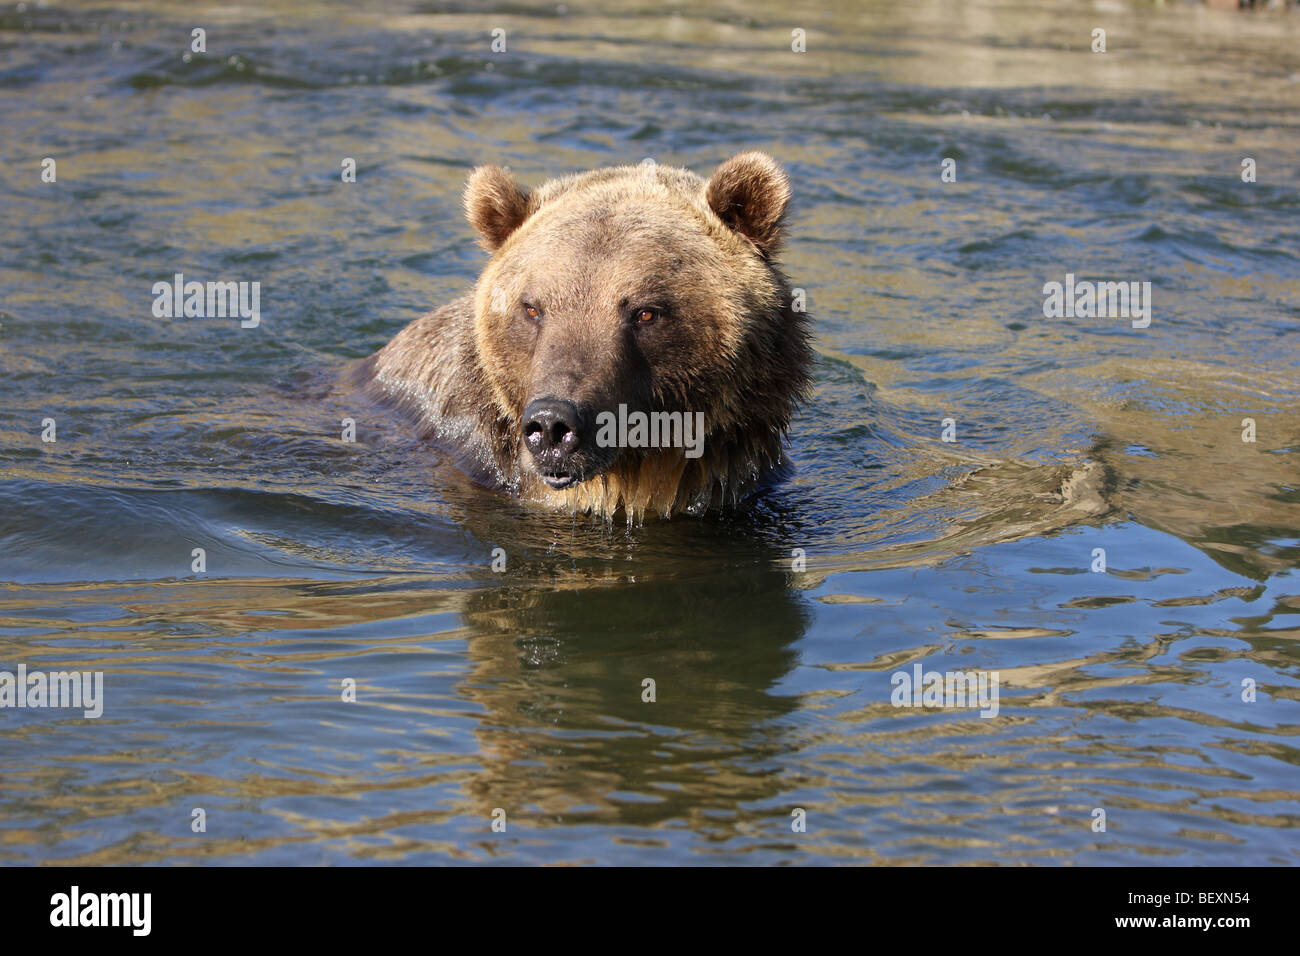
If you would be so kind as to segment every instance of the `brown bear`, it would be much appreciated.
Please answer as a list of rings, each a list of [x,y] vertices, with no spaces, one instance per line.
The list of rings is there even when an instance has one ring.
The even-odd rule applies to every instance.
[[[423,436],[447,450],[476,478],[540,504],[611,518],[621,510],[630,523],[651,512],[666,517],[734,506],[783,475],[789,466],[782,445],[794,408],[807,394],[813,357],[808,320],[775,262],[790,194],[787,176],[768,155],[747,151],[724,162],[707,181],[687,170],[647,162],[559,178],[528,192],[502,167],[475,168],[464,190],[468,218],[491,256],[473,292],[415,320],[356,369],[366,393],[412,414]]]

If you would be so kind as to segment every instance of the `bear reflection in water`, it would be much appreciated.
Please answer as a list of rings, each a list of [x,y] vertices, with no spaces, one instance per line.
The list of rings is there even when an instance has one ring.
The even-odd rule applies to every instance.
[[[461,612],[470,636],[466,653],[472,665],[457,692],[483,709],[476,723],[479,769],[466,787],[476,817],[485,818],[500,806],[525,827],[616,820],[646,825],[689,818],[700,830],[731,832],[737,807],[776,799],[789,782],[767,766],[792,748],[790,718],[802,705],[799,690],[784,686],[797,661],[796,647],[813,615],[781,550],[764,541],[760,531],[705,522],[651,522],[638,531],[637,562],[610,560],[612,544],[591,527],[580,527],[569,554],[511,551],[511,566],[501,585],[468,593]],[[644,794],[627,803],[618,794]]]

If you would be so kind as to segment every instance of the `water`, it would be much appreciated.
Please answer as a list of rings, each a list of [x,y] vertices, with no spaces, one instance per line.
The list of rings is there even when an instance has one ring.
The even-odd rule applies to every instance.
[[[0,862],[338,864],[372,862],[1295,864],[1300,858],[1297,767],[1300,510],[1299,18],[1132,4],[846,3],[793,21],[783,3],[729,4],[716,13],[631,1],[601,7],[520,3],[490,14],[469,5],[304,3],[237,7],[7,5],[0,14],[0,103],[6,183],[0,213],[0,670],[103,670],[106,702],[97,721],[68,710],[0,710]],[[649,157],[702,171],[744,147],[766,148],[788,167],[798,197],[785,264],[817,319],[817,390],[791,435],[797,477],[746,515],[625,527],[532,513],[470,484],[440,455],[334,384],[337,371],[468,286],[484,262],[458,206],[464,176],[478,162],[508,163],[524,181]],[[262,282],[262,324],[152,318],[152,284],[174,275]],[[1066,276],[1152,282],[1154,319],[1146,330],[1119,319],[1044,319],[1041,288]],[[891,707],[891,674],[924,669],[998,671],[1000,713]],[[182,61],[193,26],[206,28],[208,52]],[[492,28],[506,28],[508,53],[487,52]],[[789,53],[792,28],[807,30],[809,54]],[[1108,29],[1108,53],[1087,50],[1095,26]],[[40,182],[42,157],[57,158],[57,184]],[[342,158],[357,159],[358,183],[340,183]],[[942,158],[957,159],[957,183],[940,183]],[[342,418],[357,419],[357,443],[340,441]],[[1257,161],[1258,183],[1240,181],[1242,158]],[[41,442],[42,419],[56,419],[57,443]]]

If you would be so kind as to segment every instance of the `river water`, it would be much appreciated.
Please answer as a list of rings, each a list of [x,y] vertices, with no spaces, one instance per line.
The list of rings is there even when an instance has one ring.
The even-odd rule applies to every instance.
[[[842,3],[795,15],[786,3],[553,5],[525,0],[491,13],[465,3],[0,6],[0,593],[0,671],[103,671],[103,716],[52,708],[0,709],[0,863],[797,863],[1294,864],[1300,861],[1300,345],[1300,16],[1121,3]],[[442,455],[334,384],[338,371],[471,283],[485,260],[460,212],[460,185],[478,162],[509,164],[523,182],[648,157],[701,171],[751,146],[767,150],[788,168],[796,195],[785,265],[816,319],[816,389],[790,436],[797,475],[742,516],[621,526],[533,513],[465,480]],[[152,285],[173,277],[261,282],[261,322],[154,317]],[[1043,284],[1067,278],[1151,282],[1151,320],[1044,316]],[[894,707],[894,674],[996,672],[999,709]],[[195,27],[206,29],[206,52],[185,56]]]

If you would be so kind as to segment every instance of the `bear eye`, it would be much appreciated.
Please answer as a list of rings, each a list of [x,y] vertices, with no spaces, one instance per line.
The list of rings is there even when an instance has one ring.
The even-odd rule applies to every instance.
[[[524,303],[524,311],[528,318],[536,321],[540,319],[541,315],[540,311],[534,306],[528,303]]]
[[[659,316],[659,310],[652,308],[643,308],[638,310],[634,313],[634,317],[637,324],[642,325],[648,324],[656,320]]]

